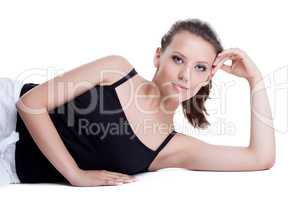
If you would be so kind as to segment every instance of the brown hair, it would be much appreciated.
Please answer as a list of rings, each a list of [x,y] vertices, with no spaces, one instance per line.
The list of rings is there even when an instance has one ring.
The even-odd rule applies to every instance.
[[[208,23],[198,19],[190,18],[189,19],[181,20],[176,21],[171,27],[169,31],[162,37],[161,42],[161,52],[163,52],[171,42],[175,34],[183,31],[187,31],[200,37],[209,42],[214,48],[217,54],[224,50],[219,40],[217,35]],[[210,80],[208,84],[204,86],[198,91],[196,95],[189,99],[182,102],[183,113],[190,123],[196,128],[205,128],[210,124],[207,120],[205,114],[208,115],[207,111],[204,104],[209,97],[210,90],[212,87],[212,81]]]

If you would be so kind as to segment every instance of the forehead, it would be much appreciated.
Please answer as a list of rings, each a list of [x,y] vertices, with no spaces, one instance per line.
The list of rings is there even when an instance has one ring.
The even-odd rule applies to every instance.
[[[186,31],[182,31],[174,35],[174,36],[169,46],[170,47],[169,49],[170,53],[175,52],[173,51],[178,51],[185,55],[186,57],[190,59],[194,59],[197,61],[205,61],[209,63],[213,62],[214,59],[216,55],[214,47],[208,42],[201,37],[190,33]]]

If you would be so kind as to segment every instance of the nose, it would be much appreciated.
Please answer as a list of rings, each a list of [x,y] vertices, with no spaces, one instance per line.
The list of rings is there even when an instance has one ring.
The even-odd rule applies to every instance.
[[[178,75],[179,80],[183,81],[183,82],[187,83],[189,76],[189,72],[187,67],[186,67],[181,70],[180,71]]]

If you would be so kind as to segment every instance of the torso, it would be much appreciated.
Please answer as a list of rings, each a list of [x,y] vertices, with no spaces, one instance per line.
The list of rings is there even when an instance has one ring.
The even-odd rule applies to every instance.
[[[124,112],[131,127],[135,135],[145,146],[153,151],[157,149],[171,131],[173,130],[159,112],[154,112],[156,109],[149,105],[149,99],[146,94],[145,87],[150,82],[146,80],[138,74],[125,83],[120,85],[115,88],[116,91]],[[180,161],[175,159],[179,148],[174,142],[176,134],[173,139],[166,145],[156,157],[151,164],[148,169],[150,171],[154,171],[162,168],[169,167],[179,167],[176,165]]]
[[[106,108],[118,109],[122,108],[123,113],[110,115],[106,118],[99,112],[101,101],[98,101],[97,106],[98,109],[86,114],[77,113],[74,119],[75,126],[71,126],[66,123],[70,118],[68,112],[59,113],[59,108],[70,109],[71,116],[76,112],[72,105],[77,105],[81,108],[88,107],[92,97],[88,90],[84,93],[56,109],[49,115],[53,123],[57,129],[66,146],[78,164],[83,169],[100,169],[102,168],[123,173],[133,174],[146,171],[153,171],[168,167],[180,167],[181,162],[186,155],[185,150],[189,145],[185,144],[181,133],[170,134],[171,130],[164,130],[157,126],[150,126],[162,124],[166,120],[161,113],[151,113],[143,112],[142,107],[145,111],[156,110],[149,103],[149,98],[132,98],[147,93],[142,89],[138,90],[142,83],[150,83],[138,75],[134,75],[131,79],[116,87],[108,87],[107,92],[104,96],[109,103],[104,102],[103,106],[110,105]],[[20,179],[24,182],[37,182],[44,181],[48,182],[67,181],[54,167],[46,158],[35,144],[21,117],[18,114],[17,121],[16,131],[22,133],[20,139],[16,145],[16,170]],[[125,135],[114,140],[114,134],[102,140],[97,140],[106,134],[98,131],[101,135],[93,135],[94,131],[83,129],[82,135],[72,133],[79,133],[79,119],[86,119],[90,120],[91,124],[108,125],[125,117],[126,122],[130,125],[130,137],[135,135],[134,139],[131,143]],[[40,84],[28,83],[23,87],[20,95],[24,95],[27,91]],[[97,86],[93,88],[93,92],[102,92],[101,87]],[[99,85],[109,85],[117,80],[109,82]],[[100,155],[109,155],[103,157],[106,159],[98,159]],[[159,149],[158,154],[154,151],[159,147],[164,147]],[[99,120],[103,117],[103,121]]]

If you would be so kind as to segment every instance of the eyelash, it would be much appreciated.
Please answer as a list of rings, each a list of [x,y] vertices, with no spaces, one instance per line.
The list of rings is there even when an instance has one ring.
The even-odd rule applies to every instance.
[[[204,69],[200,71],[202,71],[202,72],[206,71],[206,66],[202,65],[196,65],[199,66],[202,68]],[[173,61],[176,63],[175,59],[179,58],[179,59],[183,60],[179,57],[177,56],[172,56]]]

